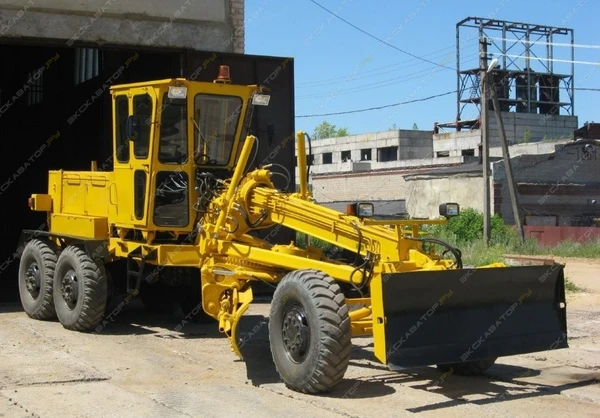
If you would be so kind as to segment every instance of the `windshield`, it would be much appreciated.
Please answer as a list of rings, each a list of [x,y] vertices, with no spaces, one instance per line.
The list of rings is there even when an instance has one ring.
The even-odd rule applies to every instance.
[[[196,163],[200,165],[226,165],[229,161],[242,108],[242,101],[240,97],[200,94],[195,97],[194,110],[194,129],[195,135],[194,140],[195,150],[194,155]]]

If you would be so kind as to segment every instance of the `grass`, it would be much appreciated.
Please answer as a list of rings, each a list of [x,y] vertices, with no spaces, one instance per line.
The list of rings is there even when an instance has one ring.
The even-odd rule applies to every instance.
[[[565,278],[565,288],[567,291],[575,293],[584,291],[584,289],[580,287],[571,281],[566,277]]]

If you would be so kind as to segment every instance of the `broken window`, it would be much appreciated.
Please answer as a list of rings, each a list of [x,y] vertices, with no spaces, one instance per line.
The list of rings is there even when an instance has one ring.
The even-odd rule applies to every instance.
[[[395,161],[398,159],[398,147],[396,146],[391,146],[393,147],[388,147],[378,148],[377,153],[378,151],[378,161],[380,162]]]
[[[361,152],[361,161],[370,161],[371,159],[371,149],[361,149],[360,154]]]
[[[351,161],[351,150],[341,151],[341,161],[345,162],[350,161]]]
[[[100,75],[100,66],[99,62],[100,58],[99,50],[94,48],[75,48],[74,71],[74,84],[77,85]]]
[[[323,162],[321,163],[326,164],[332,164],[332,153],[330,152],[326,153],[324,153],[322,154]]]
[[[475,156],[475,154],[474,149],[463,149],[461,153],[462,156]]]

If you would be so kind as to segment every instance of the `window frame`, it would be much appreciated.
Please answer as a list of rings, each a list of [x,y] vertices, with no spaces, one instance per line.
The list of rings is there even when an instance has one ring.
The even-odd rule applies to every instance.
[[[196,110],[197,112],[196,102],[199,96],[211,97],[218,99],[227,98],[231,99],[231,98],[239,100],[239,105],[235,107],[236,111],[235,128],[233,132],[233,136],[232,145],[226,160],[221,163],[215,164],[209,164],[213,166],[222,167],[228,166],[233,154],[233,150],[236,140],[237,133],[240,128],[240,118],[242,117],[242,113],[246,114],[248,108],[248,104],[242,96],[234,95],[229,95],[199,92],[194,97],[192,105],[193,109],[193,113],[192,118],[194,122],[193,131],[193,151],[194,159],[196,160],[199,153],[197,153],[200,136],[195,125],[196,121]],[[243,137],[239,143],[243,142]],[[245,105],[247,109],[243,109]],[[228,117],[223,122],[230,118]]]

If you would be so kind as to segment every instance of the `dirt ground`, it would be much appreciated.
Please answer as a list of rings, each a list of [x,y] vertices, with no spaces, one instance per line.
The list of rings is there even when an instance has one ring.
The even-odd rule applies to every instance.
[[[34,321],[25,315],[18,302],[0,303],[0,417],[87,417],[110,416],[137,417],[309,417],[430,416],[459,417],[465,416],[530,417],[600,417],[600,260],[559,260],[567,263],[566,277],[587,291],[568,294],[569,349],[502,358],[482,377],[466,377],[447,375],[432,366],[394,372],[373,360],[371,338],[356,339],[350,366],[343,382],[330,394],[318,396],[309,396],[290,391],[279,381],[271,359],[264,316],[268,315],[269,303],[256,303],[245,316],[243,326],[247,341],[243,347],[246,362],[238,360],[231,352],[227,340],[217,332],[216,323],[201,324],[185,323],[174,315],[148,315],[137,300],[128,304],[102,332],[85,334],[67,331],[57,322]]]

